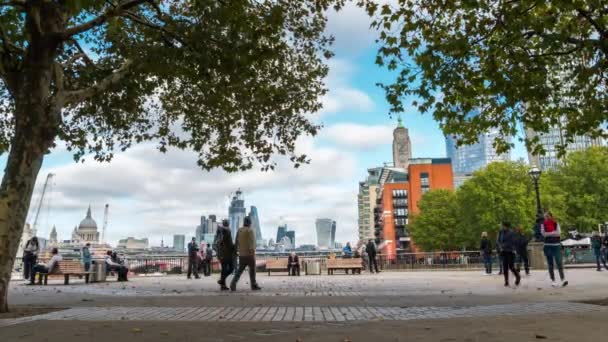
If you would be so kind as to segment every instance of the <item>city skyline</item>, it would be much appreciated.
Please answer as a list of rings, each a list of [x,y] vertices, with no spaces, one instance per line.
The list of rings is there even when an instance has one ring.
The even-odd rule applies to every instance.
[[[43,212],[38,235],[48,237],[54,224],[60,237],[68,236],[88,204],[92,204],[95,218],[101,223],[105,202],[111,205],[106,241],[116,244],[119,239],[148,236],[151,245],[159,245],[162,237],[166,244],[174,234],[184,234],[190,238],[202,213],[215,213],[221,219],[227,211],[227,195],[239,188],[246,192],[248,203],[257,205],[263,237],[271,237],[282,218],[296,231],[298,243],[305,244],[315,242],[315,217],[331,217],[338,222],[336,241],[357,241],[357,197],[359,182],[367,176],[367,168],[392,160],[392,133],[397,119],[389,117],[384,94],[375,84],[390,77],[389,73],[373,64],[376,50],[374,33],[368,30],[370,20],[363,10],[350,4],[338,15],[330,14],[327,31],[335,35],[335,57],[329,61],[330,70],[326,83],[330,92],[322,99],[325,108],[309,117],[313,122],[324,126],[316,138],[302,137],[296,144],[297,150],[310,158],[311,162],[297,169],[285,158],[278,157],[274,172],[261,172],[259,168],[239,173],[228,173],[220,170],[202,171],[196,166],[196,156],[193,152],[171,149],[165,154],[158,153],[156,142],[140,144],[124,152],[116,152],[112,163],[97,163],[88,155],[85,163],[74,163],[71,154],[61,142],[44,161],[32,201],[36,204],[45,175],[50,172],[56,174],[51,203],[50,217]],[[412,157],[446,157],[443,134],[430,114],[421,115],[407,105],[401,119],[409,130],[412,147]],[[518,142],[512,158],[527,157],[523,145]]]

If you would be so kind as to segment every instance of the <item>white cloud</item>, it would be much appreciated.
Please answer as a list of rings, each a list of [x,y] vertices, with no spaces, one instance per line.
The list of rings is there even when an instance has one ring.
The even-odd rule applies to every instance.
[[[356,163],[353,155],[333,148],[319,148],[310,137],[298,141],[298,150],[308,155],[313,161],[295,170],[287,160],[280,158],[275,172],[264,172],[254,170],[231,174],[218,170],[209,172],[201,171],[195,164],[196,156],[192,152],[172,150],[165,154],[158,153],[152,144],[142,144],[116,156],[112,162],[102,164],[91,161],[81,164],[72,163],[46,168],[42,170],[35,196],[32,203],[36,203],[47,172],[56,173],[54,190],[51,195],[51,215],[46,215],[46,205],[43,211],[39,232],[41,236],[46,236],[53,224],[57,226],[60,239],[68,239],[71,231],[82,219],[89,204],[93,206],[93,215],[101,229],[105,202],[110,204],[110,216],[107,234],[108,241],[113,242],[128,236],[148,237],[157,244],[163,236],[166,244],[174,233],[192,235],[201,215],[215,214],[222,218],[227,216],[228,195],[240,187],[246,194],[246,205],[256,205],[260,215],[264,237],[268,239],[276,234],[276,228],[281,216],[289,218],[287,222],[297,231],[298,244],[315,242],[314,222],[317,217],[326,216],[336,219],[341,227],[351,228],[339,231],[339,240],[354,240],[356,233],[356,183],[351,182],[355,174]]]
[[[347,111],[352,112],[371,112],[374,108],[374,102],[368,94],[361,90],[351,86],[352,80],[356,75],[357,69],[349,62],[343,59],[334,59],[329,61],[328,65],[330,69],[326,82],[328,88],[328,92],[321,100],[324,107],[317,113],[322,116],[328,114],[343,112]]]
[[[393,138],[392,134],[394,127],[387,125],[367,125],[352,123],[340,123],[324,128],[321,132],[320,136],[340,146],[359,149],[369,149],[390,144],[391,144]]]

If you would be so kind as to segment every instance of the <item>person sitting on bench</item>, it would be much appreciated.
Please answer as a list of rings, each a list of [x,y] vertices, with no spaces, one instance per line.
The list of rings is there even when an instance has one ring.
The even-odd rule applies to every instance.
[[[35,281],[35,277],[37,273],[45,274],[48,273],[52,273],[58,267],[58,263],[62,260],[62,256],[58,254],[58,249],[53,247],[52,252],[52,256],[47,264],[38,264],[33,266],[31,273],[30,281],[30,285],[33,285]],[[42,282],[42,276],[41,276],[38,283],[41,284]]]
[[[289,255],[288,260],[288,272],[290,276],[296,276],[294,275],[300,276],[300,267],[299,258],[294,251]]]
[[[115,259],[113,258],[112,251],[107,251],[107,254],[105,260],[107,267],[108,270],[117,272],[118,276],[117,281],[128,281],[127,276],[128,272],[128,268],[118,262],[117,258]]]

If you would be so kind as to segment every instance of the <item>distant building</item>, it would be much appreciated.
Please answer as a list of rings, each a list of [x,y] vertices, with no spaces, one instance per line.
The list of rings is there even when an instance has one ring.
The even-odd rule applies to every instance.
[[[56,228],[54,225],[53,227],[49,237],[49,245],[54,246],[58,244],[58,238]]]
[[[291,230],[289,230],[287,225],[285,223],[284,225],[280,225],[277,229],[277,233],[276,238],[277,243],[281,243],[284,239],[286,236],[289,240],[291,245],[292,245],[294,249],[296,245],[295,242],[295,231]]]
[[[420,158],[411,160],[407,169],[390,167],[382,168],[379,180],[377,207],[374,209],[375,233],[377,243],[383,243],[383,253],[387,254],[389,258],[395,257],[397,248],[415,251],[415,247],[412,243],[407,227],[412,213],[418,213],[418,203],[424,194],[433,189],[453,189],[454,183],[451,164],[449,159],[431,159]]]
[[[331,219],[327,218],[318,218],[316,221],[317,245],[320,249],[331,249],[334,247],[334,243],[333,239],[335,239],[335,234],[336,222]]]
[[[276,241],[278,242],[282,241],[283,237],[285,237],[287,232],[287,225],[280,225],[277,229]]]
[[[488,133],[479,135],[477,143],[467,145],[457,146],[458,137],[454,136],[446,136],[446,152],[451,161],[455,183],[455,187],[459,187],[463,181],[467,179],[467,175],[469,175],[493,162],[510,160],[510,152],[498,153],[493,145],[495,140],[502,137],[497,129],[491,129]]]
[[[209,215],[209,217],[201,216],[200,221],[200,225],[197,226],[195,232],[195,237],[197,242],[200,242],[204,240],[204,236],[210,234],[215,234],[217,230],[217,222],[216,215]]]
[[[368,175],[366,180],[359,183],[358,204],[358,226],[359,240],[366,240],[374,238],[374,214],[373,212],[376,205],[377,198],[376,195],[379,183],[379,178],[382,167],[377,167],[368,169]]]
[[[95,244],[99,243],[99,234],[97,225],[96,221],[92,217],[90,205],[89,207],[86,216],[74,230],[72,234],[72,244],[82,244],[91,243]]]
[[[135,250],[140,249],[147,249],[149,246],[149,241],[147,238],[137,239],[133,237],[127,237],[129,238],[119,240],[117,246],[119,248]]]
[[[252,229],[255,231],[256,239],[256,247],[260,247],[264,246],[264,241],[261,230],[259,217],[257,208],[255,206],[251,206],[249,216],[251,220],[252,225]]]
[[[295,233],[295,231],[291,230],[292,231],[287,231],[285,236],[290,240],[292,246],[295,248],[296,244]]]
[[[244,205],[244,197],[242,191],[239,189],[232,198],[229,208],[229,215],[230,227],[233,239],[235,239],[237,231],[242,225],[246,214],[246,209]]]
[[[334,249],[335,248],[336,250],[340,250],[345,246],[342,243],[336,242],[335,243]]]
[[[398,119],[398,126],[394,129],[393,134],[393,162],[396,167],[406,168],[409,164],[409,160],[411,159],[411,142],[408,129],[404,127],[400,116]]]
[[[528,139],[532,139],[538,136],[540,145],[542,146],[545,151],[545,155],[535,155],[529,152],[528,155],[529,163],[536,166],[543,171],[555,169],[557,166],[561,165],[562,161],[558,155],[558,145],[564,145],[566,142],[564,136],[564,131],[559,127],[551,127],[547,133],[538,133],[529,129],[526,130],[526,136]],[[606,143],[600,138],[592,138],[589,136],[584,135],[582,136],[575,136],[573,142],[566,144],[566,155],[572,152],[585,150],[594,146],[602,146]]]
[[[184,252],[185,250],[185,235],[178,234],[173,236],[173,249],[178,252]]]

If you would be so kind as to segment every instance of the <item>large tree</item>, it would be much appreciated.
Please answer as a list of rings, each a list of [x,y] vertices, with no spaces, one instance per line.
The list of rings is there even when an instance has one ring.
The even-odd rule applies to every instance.
[[[477,140],[477,136],[491,128],[498,128],[504,138],[515,135],[521,122],[528,129],[543,132],[556,125],[562,126],[564,133],[563,145],[571,142],[576,135],[587,134],[595,135],[606,134],[600,130],[608,117],[607,67],[608,63],[608,6],[605,1],[589,0],[464,0],[456,1],[434,0],[404,0],[394,1],[360,0],[359,4],[365,7],[374,19],[372,26],[379,30],[380,47],[376,61],[396,73],[395,80],[382,85],[393,111],[399,112],[407,108],[405,101],[413,99],[413,105],[422,112],[430,111],[446,133],[458,136],[461,143],[469,144]],[[510,148],[510,141],[499,137],[495,144],[500,152]],[[530,148],[536,152],[543,153],[537,137],[527,142]]]
[[[419,214],[413,216],[409,228],[416,245],[427,251],[435,250],[446,251],[458,250],[464,246],[461,244],[462,238],[458,235],[461,233],[460,224],[460,214],[455,193],[450,190],[442,190],[434,190],[426,193],[418,203],[419,210]]]
[[[272,154],[287,155],[297,167],[308,158],[295,152],[295,141],[301,134],[314,135],[318,128],[304,115],[320,109],[319,97],[325,93],[323,80],[328,70],[323,60],[331,55],[328,48],[332,38],[324,35],[325,12],[329,6],[339,7],[343,0],[238,0],[228,1],[206,0],[1,0],[0,8],[0,153],[9,152],[0,190],[0,312],[7,311],[7,291],[12,267],[37,176],[45,156],[60,140],[74,153],[77,161],[90,152],[100,161],[110,160],[115,150],[122,151],[137,142],[154,141],[163,152],[171,147],[194,150],[198,155],[198,165],[204,169],[221,167],[228,171],[236,171],[258,166],[264,169],[273,168]]]
[[[474,173],[473,177],[465,182],[457,191],[457,197],[461,211],[461,234],[464,246],[476,247],[482,232],[485,231],[494,236],[500,227],[500,223],[506,221],[516,225],[521,225],[526,232],[531,232],[534,223],[535,207],[534,190],[525,165],[512,162],[496,162]]]
[[[589,232],[597,229],[598,224],[608,221],[608,148],[602,147],[596,147],[585,150],[571,153],[564,159],[564,163],[555,170],[542,177],[541,190],[543,206],[554,212],[564,228],[574,228],[582,232]]]

